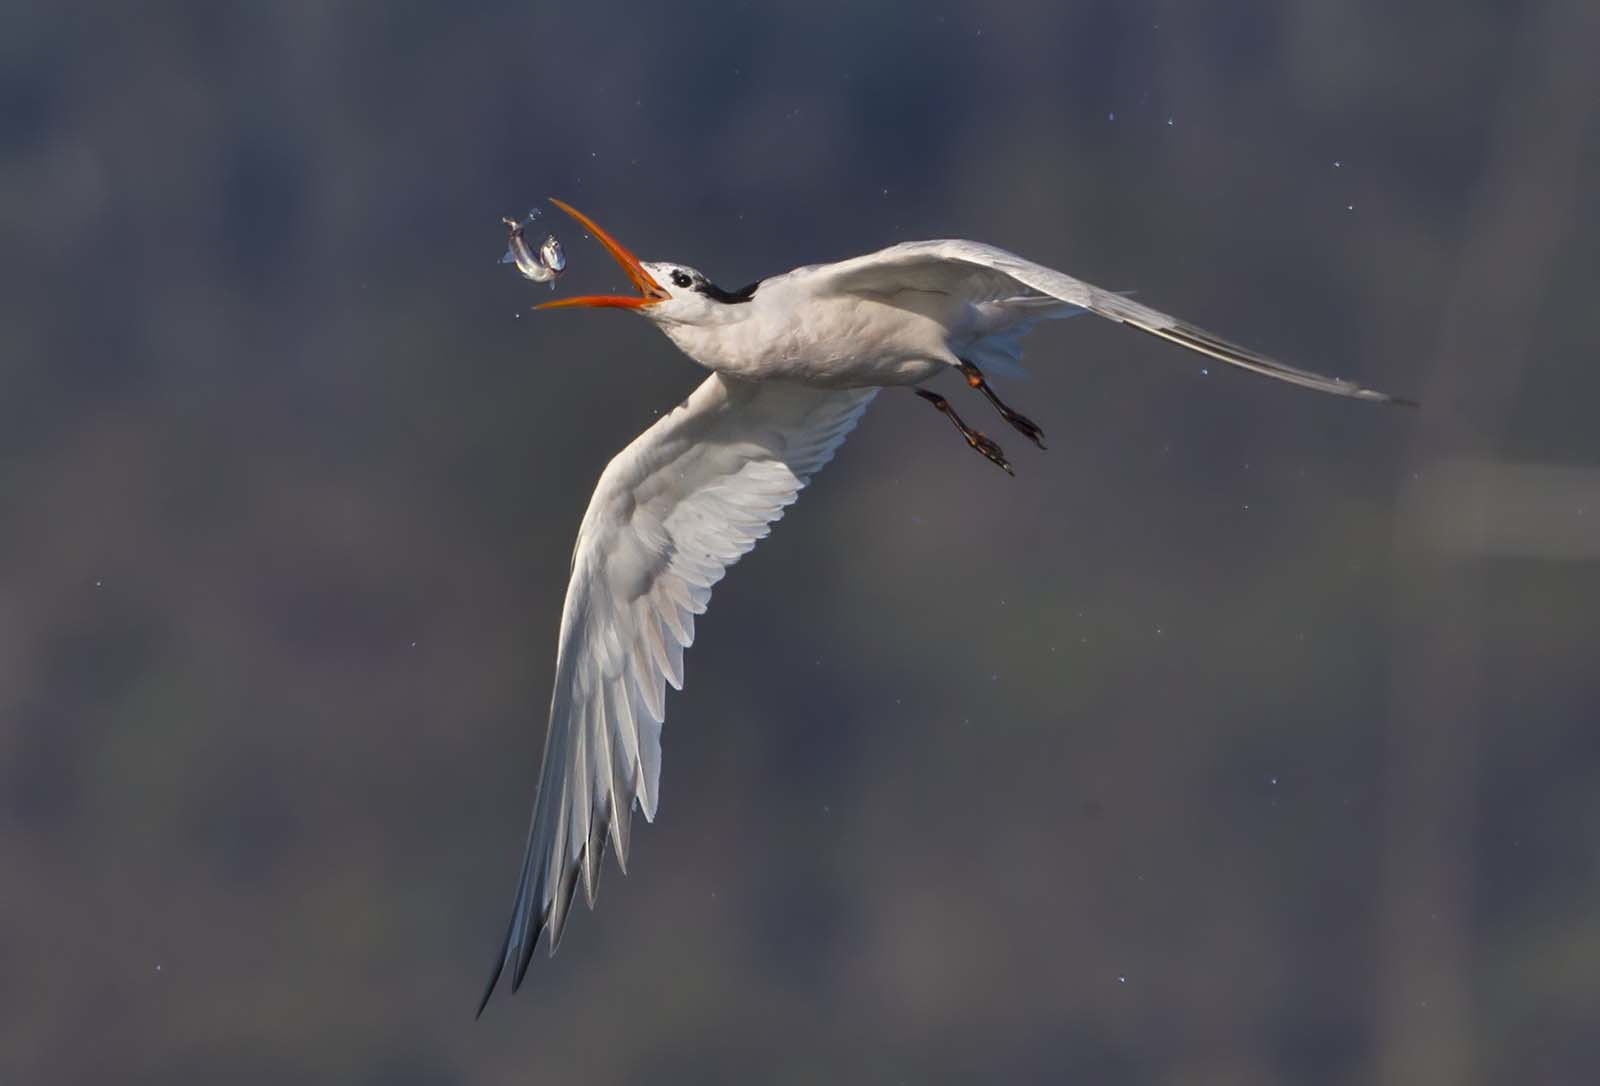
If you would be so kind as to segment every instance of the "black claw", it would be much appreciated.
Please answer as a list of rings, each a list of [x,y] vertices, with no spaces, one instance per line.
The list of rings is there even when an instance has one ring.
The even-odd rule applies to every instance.
[[[1011,475],[1015,474],[999,445],[979,432],[973,431],[968,436],[969,445],[981,453],[988,459]]]
[[[1012,426],[1025,435],[1041,450],[1048,449],[1043,440],[1043,430],[1025,416],[1009,409],[1002,410],[1002,415]]]

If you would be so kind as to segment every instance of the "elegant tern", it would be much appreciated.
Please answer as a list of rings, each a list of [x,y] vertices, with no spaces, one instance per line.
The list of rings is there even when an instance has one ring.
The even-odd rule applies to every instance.
[[[1243,369],[1327,393],[1369,401],[1411,403],[1352,383],[1286,365],[1130,299],[989,245],[963,240],[910,241],[839,263],[807,266],[728,292],[683,263],[642,261],[581,211],[554,200],[610,252],[639,292],[635,295],[592,295],[549,301],[536,308],[605,307],[631,310],[649,319],[690,358],[712,372],[684,401],[629,444],[604,469],[579,528],[561,622],[553,692],[538,790],[508,929],[477,1011],[480,1015],[505,970],[520,988],[542,930],[555,953],[579,880],[591,909],[607,843],[625,871],[632,809],[653,820],[657,808],[665,682],[682,689],[683,656],[717,581],[760,540],[841,444],[881,387],[910,387],[949,418],[970,446],[1009,473],[1012,468],[998,444],[966,423],[943,396],[917,386],[942,372],[955,369],[1018,431],[1043,448],[1041,429],[999,400],[983,373],[1017,369],[1023,335],[1041,320],[1091,312]]]

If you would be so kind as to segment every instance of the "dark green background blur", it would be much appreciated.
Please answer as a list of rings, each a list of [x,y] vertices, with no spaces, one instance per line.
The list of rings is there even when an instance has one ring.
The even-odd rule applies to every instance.
[[[0,1083],[306,1083],[633,1082],[1550,1083],[1600,1079],[1600,435],[1596,435],[1600,4],[1479,0],[934,4],[519,3],[0,4]],[[889,391],[781,527],[722,584],[668,714],[659,822],[636,828],[630,875],[615,873],[519,995],[471,1015],[506,919],[539,757],[567,558],[590,487],[608,458],[701,378],[647,323],[615,312],[530,314],[547,292],[497,265],[510,215],[558,194],[642,252],[695,264],[726,285],[916,237],[967,236],[1016,249],[1294,362],[1426,401],[1413,413],[1307,394],[1089,319],[1044,326],[1028,343],[1033,378],[1001,389],[1050,436],[1040,456],[953,382],[959,406],[1012,448],[1018,478],[996,472],[912,395]],[[563,291],[618,285],[599,247],[553,216],[572,264]]]

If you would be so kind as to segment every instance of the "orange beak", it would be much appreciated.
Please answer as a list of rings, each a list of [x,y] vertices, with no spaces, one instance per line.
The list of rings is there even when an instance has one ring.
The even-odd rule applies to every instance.
[[[605,247],[640,291],[640,296],[606,295],[588,295],[556,300],[536,305],[536,309],[576,307],[610,307],[630,309],[640,309],[666,300],[671,296],[645,269],[637,257],[590,218],[560,199],[552,198],[552,203],[575,219],[597,240]]]

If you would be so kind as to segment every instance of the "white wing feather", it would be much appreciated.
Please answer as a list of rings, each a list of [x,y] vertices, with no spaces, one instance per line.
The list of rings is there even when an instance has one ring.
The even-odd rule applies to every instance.
[[[754,384],[715,374],[613,459],[600,478],[578,533],[560,631],[554,689],[539,785],[511,921],[478,1013],[483,1009],[503,970],[511,968],[513,990],[520,986],[541,930],[548,929],[551,954],[559,942],[580,872],[591,907],[607,838],[625,871],[630,813],[635,802],[650,821],[657,810],[664,681],[681,690],[684,650],[693,639],[694,616],[705,612],[712,588],[734,562],[754,547],[854,427],[876,390],[824,390],[772,382]]]
[[[991,352],[988,362],[998,368],[1015,365],[1020,354],[1019,337],[1040,319],[1074,315],[1087,311],[1149,333],[1231,365],[1322,392],[1368,400],[1414,404],[1351,382],[1292,367],[1223,339],[1175,317],[993,246],[964,240],[936,240],[904,243],[849,260],[799,270],[813,278],[816,292],[871,294],[890,298],[901,291],[933,291],[967,299],[978,319],[972,344],[979,353]],[[982,367],[985,357],[971,359]]]

